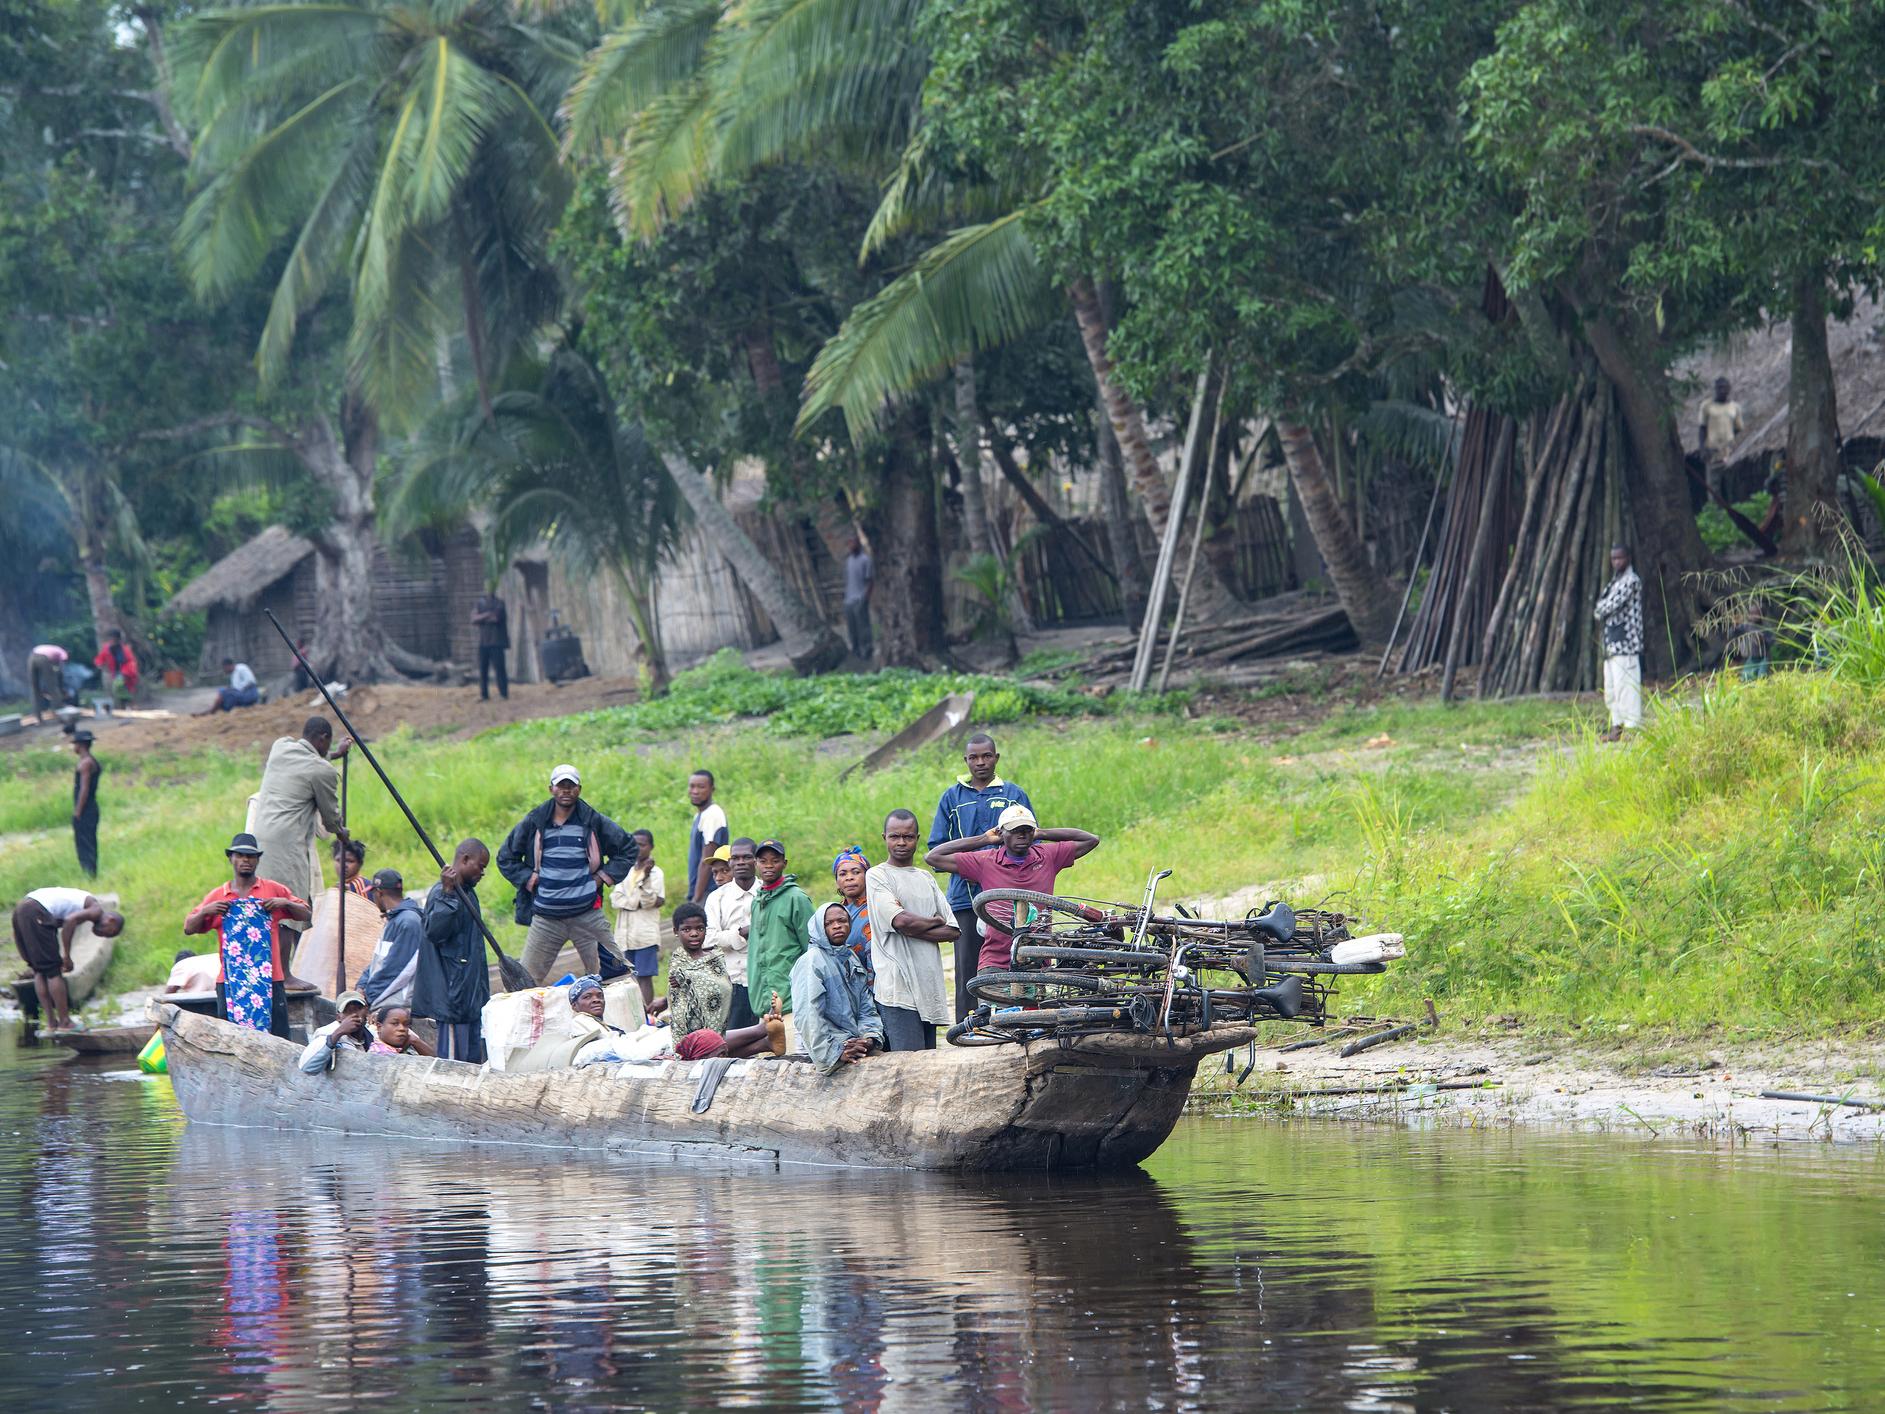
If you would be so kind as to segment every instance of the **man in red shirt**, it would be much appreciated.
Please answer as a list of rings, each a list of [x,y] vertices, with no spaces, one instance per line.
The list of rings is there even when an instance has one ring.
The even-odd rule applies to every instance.
[[[280,924],[283,919],[306,922],[311,918],[310,906],[281,884],[257,875],[262,851],[253,834],[237,834],[225,852],[232,871],[232,881],[213,890],[187,916],[182,929],[187,936],[216,932],[220,941],[217,989],[221,1017],[236,1024],[288,1038]]]
[[[928,851],[924,862],[935,871],[957,874],[977,892],[993,888],[1019,888],[1052,894],[1058,873],[1099,846],[1099,836],[1074,828],[1039,829],[1030,808],[1017,804],[1008,806],[998,818],[997,826],[980,836],[945,842]],[[991,925],[984,927],[978,963],[980,972],[1009,969],[1011,933]],[[1000,914],[1012,920],[1012,907],[999,905]]]

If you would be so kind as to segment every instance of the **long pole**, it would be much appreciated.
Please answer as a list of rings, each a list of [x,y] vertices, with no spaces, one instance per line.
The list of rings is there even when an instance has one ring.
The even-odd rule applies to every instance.
[[[294,643],[272,611],[264,607],[263,612],[287,645],[294,658],[306,671],[343,728],[356,744],[441,870],[445,867],[445,860],[365,741]],[[516,990],[534,985],[530,980],[516,980],[528,977],[521,965],[507,956],[480,915],[477,921],[485,941],[494,951],[507,989]]]
[[[1154,691],[1161,694],[1165,691],[1182,629],[1208,515],[1208,504],[1217,458],[1219,437],[1221,430],[1222,386],[1212,414],[1212,433],[1204,468],[1197,519],[1187,564],[1174,613],[1174,619]]]
[[[1210,360],[1199,376],[1189,425],[1153,577],[1128,689],[1136,693],[1145,689],[1150,674],[1159,631],[1159,621],[1171,580],[1189,485],[1195,459],[1211,373]]]
[[[345,946],[346,912],[346,888],[345,865],[347,853],[347,841],[343,838],[336,840],[337,897],[337,925],[336,998],[346,989]],[[348,774],[349,756],[343,756],[341,764],[340,811],[343,830],[347,820]]]

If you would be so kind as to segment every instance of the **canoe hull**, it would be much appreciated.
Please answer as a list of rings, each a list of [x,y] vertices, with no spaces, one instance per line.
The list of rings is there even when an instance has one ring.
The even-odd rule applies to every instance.
[[[456,1062],[341,1053],[332,1072],[308,1077],[294,1065],[300,1050],[286,1042],[153,1001],[150,1015],[163,1031],[170,1075],[180,1106],[191,1122],[636,1154],[711,1161],[951,1170],[1108,1168],[1135,1165],[1158,1148],[1179,1118],[1200,1058],[1252,1039],[1249,1028],[1226,1028],[1169,1043],[1108,1036],[1069,1046],[1009,1046],[887,1055],[823,1076],[807,1063],[763,1060],[733,1066],[705,1114],[692,1113],[696,1066],[676,1061],[656,1075],[619,1078],[606,1067],[511,1076]]]
[[[81,1055],[120,1054],[136,1054],[148,1043],[156,1029],[154,1023],[84,1030],[46,1031],[44,1037]]]

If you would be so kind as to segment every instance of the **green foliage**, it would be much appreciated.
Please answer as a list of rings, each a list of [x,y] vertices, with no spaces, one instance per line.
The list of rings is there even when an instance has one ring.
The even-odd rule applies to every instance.
[[[1747,539],[1720,506],[1710,501],[1697,516],[1697,526],[1704,543],[1713,554],[1747,545]],[[1754,495],[1735,505],[1736,509],[1758,526],[1766,514],[1772,499],[1765,491],[1757,491]]]
[[[766,731],[791,738],[900,730],[948,694],[969,691],[976,693],[975,721],[992,724],[1050,715],[1095,715],[1110,710],[1105,700],[1061,689],[975,674],[927,674],[896,668],[869,675],[836,674],[810,677],[752,671],[730,648],[674,678],[667,697],[563,720],[649,732],[666,732],[751,718],[764,720]],[[507,729],[528,738],[554,735],[562,725],[539,722]],[[1178,711],[1186,700],[1184,694],[1169,694],[1153,703],[1155,710]]]

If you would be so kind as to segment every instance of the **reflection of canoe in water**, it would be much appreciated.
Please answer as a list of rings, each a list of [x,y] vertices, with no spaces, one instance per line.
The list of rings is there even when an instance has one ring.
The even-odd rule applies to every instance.
[[[113,954],[114,939],[99,937],[88,924],[82,924],[75,932],[72,942],[73,971],[65,975],[70,1005],[75,1008],[92,993],[108,967]],[[37,995],[30,972],[24,974],[14,984],[15,995],[24,1015],[30,1018],[40,1015]],[[114,894],[95,895],[107,908],[116,909],[118,897]]]
[[[295,1067],[298,1048],[269,1036],[187,1013],[155,999],[149,1012],[163,1030],[171,1080],[182,1111],[194,1122],[761,1162],[945,1169],[1103,1168],[1135,1164],[1155,1151],[1177,1123],[1200,1059],[1252,1040],[1250,1028],[1228,1027],[1171,1042],[1128,1036],[1094,1037],[1063,1047],[1045,1043],[881,1056],[825,1077],[805,1062],[764,1060],[734,1064],[704,1114],[692,1113],[698,1066],[677,1061],[655,1072],[621,1079],[607,1067],[514,1076],[454,1062],[341,1053],[332,1072],[308,1077]]]
[[[43,1033],[45,1037],[82,1055],[138,1053],[156,1031],[153,1023],[80,1030],[49,1030]]]

